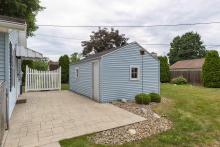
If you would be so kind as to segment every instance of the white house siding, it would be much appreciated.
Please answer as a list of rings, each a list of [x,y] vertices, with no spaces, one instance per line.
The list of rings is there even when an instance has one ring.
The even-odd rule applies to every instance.
[[[70,65],[69,76],[69,80],[70,90],[71,90],[80,94],[90,97],[92,97],[92,63],[90,62],[85,62],[87,63],[75,64]],[[79,77],[77,80],[75,77],[75,67],[78,67],[79,69]]]
[[[102,82],[101,89],[101,100],[102,102],[106,102],[110,101],[124,98],[125,99],[133,99],[136,94],[142,92],[142,74],[141,76],[142,70],[142,59],[139,50],[142,48],[136,43],[132,43],[116,51],[110,53],[103,56],[101,60],[101,84]],[[144,79],[144,92],[148,93],[153,92],[159,93],[160,86],[159,79],[160,79],[159,74],[159,61],[152,57],[149,53],[145,53],[144,58],[143,56],[144,66],[144,75],[143,73]],[[139,80],[135,81],[130,80],[130,65],[138,65],[140,68]]]
[[[11,42],[14,49],[18,44],[18,38],[19,36],[18,31],[14,30],[10,30],[9,33],[9,39]]]
[[[0,81],[3,80],[5,80],[5,34],[2,32],[0,32]]]

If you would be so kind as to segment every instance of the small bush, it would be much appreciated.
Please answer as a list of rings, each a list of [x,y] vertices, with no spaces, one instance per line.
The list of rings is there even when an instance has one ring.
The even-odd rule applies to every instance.
[[[151,100],[151,99],[150,95],[144,93],[140,93],[136,95],[135,98],[136,103],[141,104],[149,104]]]
[[[151,98],[151,102],[157,102],[157,103],[161,102],[161,96],[159,94],[155,93],[151,93],[149,94]]]
[[[182,76],[179,77],[175,78],[174,77],[171,81],[171,83],[174,84],[180,85],[187,84],[187,80]]]

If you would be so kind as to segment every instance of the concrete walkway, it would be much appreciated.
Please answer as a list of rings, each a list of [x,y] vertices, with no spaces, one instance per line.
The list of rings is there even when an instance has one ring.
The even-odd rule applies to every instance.
[[[121,126],[145,120],[141,117],[109,104],[103,104],[97,103],[87,98],[68,91],[51,91],[49,92],[37,92],[25,93],[22,97],[27,97],[27,103],[23,104],[17,104],[13,112],[10,122],[10,129],[7,136],[4,146],[7,147],[33,147],[38,146],[53,147],[59,146],[58,141],[64,139],[104,130]]]

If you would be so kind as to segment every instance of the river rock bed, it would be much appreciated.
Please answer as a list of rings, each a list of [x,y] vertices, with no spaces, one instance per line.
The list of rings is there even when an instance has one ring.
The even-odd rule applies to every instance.
[[[146,118],[144,121],[128,125],[103,131],[87,137],[92,142],[96,143],[97,144],[122,144],[128,142],[142,139],[150,136],[167,130],[171,128],[171,121],[167,120],[165,114],[164,116],[160,116],[152,111],[151,108],[152,105],[157,105],[156,103],[152,103],[148,105],[143,105],[137,104],[133,101],[129,102],[122,102],[116,101],[118,102],[113,102],[112,104],[128,111]],[[163,97],[162,99],[162,103],[166,101]]]

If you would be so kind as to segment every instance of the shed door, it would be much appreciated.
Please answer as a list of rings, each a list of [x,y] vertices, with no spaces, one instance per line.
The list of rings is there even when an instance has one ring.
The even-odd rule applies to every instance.
[[[93,98],[98,101],[99,101],[99,62],[97,61],[98,62],[94,62],[93,65]]]

